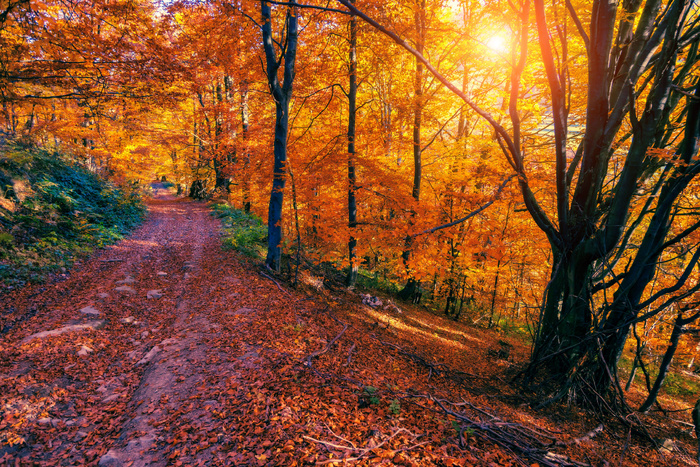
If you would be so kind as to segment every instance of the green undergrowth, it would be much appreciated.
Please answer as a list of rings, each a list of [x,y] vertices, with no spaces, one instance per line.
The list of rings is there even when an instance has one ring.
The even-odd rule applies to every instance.
[[[357,280],[357,284],[360,288],[368,290],[377,290],[391,295],[396,296],[401,288],[399,284],[390,280],[384,275],[376,274],[361,267],[358,272]]]
[[[681,373],[676,371],[677,372],[669,372],[666,377],[665,384],[665,390],[666,394],[683,398],[693,398],[700,394],[700,383],[694,378],[690,376],[686,376]]]
[[[49,274],[70,268],[76,259],[120,239],[142,221],[146,210],[138,194],[125,192],[63,155],[35,148],[6,145],[0,148],[0,288],[14,288],[29,282],[41,282]]]
[[[672,365],[664,380],[660,393],[661,395],[686,401],[687,403],[694,404],[700,391],[700,380],[687,372],[683,372],[681,367],[676,365]],[[634,359],[634,354],[626,351],[619,361],[618,368],[620,372],[622,385],[625,386],[631,372]],[[654,384],[659,369],[658,364],[661,359],[662,355],[658,355],[656,359],[646,356],[645,360],[646,368],[649,373],[650,379],[650,384]],[[642,371],[639,367],[635,374],[634,384],[646,391],[645,384],[645,378]]]
[[[214,204],[212,207],[214,215],[221,219],[224,229],[224,234],[223,241],[224,247],[237,250],[247,256],[256,259],[264,259],[267,237],[267,227],[260,218],[252,214],[225,204]]]

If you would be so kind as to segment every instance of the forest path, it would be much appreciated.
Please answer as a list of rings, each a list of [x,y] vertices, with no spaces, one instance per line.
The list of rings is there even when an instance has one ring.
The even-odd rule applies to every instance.
[[[222,322],[250,320],[257,302],[253,288],[237,275],[231,264],[221,261],[219,223],[202,204],[185,201],[164,194],[149,201],[149,218],[134,234],[76,268],[67,280],[51,286],[29,287],[3,298],[0,380],[0,409],[8,422],[0,425],[0,457],[63,463],[97,462],[103,466],[139,465],[165,465],[174,458],[188,465],[193,459],[185,452],[163,452],[178,436],[201,438],[202,445],[195,451],[198,463],[210,464],[215,453],[206,447],[220,441],[224,433],[211,433],[205,428],[221,405],[215,395],[236,380],[237,368],[254,366],[256,347],[221,336]],[[176,431],[183,425],[200,427],[199,432]]]
[[[678,426],[662,434],[683,443],[680,453],[666,454],[607,430],[600,432],[598,419],[557,406],[544,411],[530,410],[520,387],[508,384],[505,377],[527,357],[527,347],[513,340],[511,357],[499,358],[503,335],[473,328],[403,304],[372,308],[362,304],[359,295],[303,270],[296,292],[220,247],[220,225],[205,205],[163,195],[149,201],[149,218],[130,237],[94,255],[61,280],[50,284],[32,285],[0,296],[0,465],[48,465],[155,466],[175,465],[260,466],[345,465],[457,466],[578,465],[564,459],[586,459],[593,465],[693,465],[696,440]],[[594,439],[578,443],[584,433],[595,433]]]

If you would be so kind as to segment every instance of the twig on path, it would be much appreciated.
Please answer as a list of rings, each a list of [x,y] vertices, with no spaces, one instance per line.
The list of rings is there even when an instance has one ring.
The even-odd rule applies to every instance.
[[[325,446],[330,447],[337,449],[350,450],[355,450],[356,448],[349,446],[345,446],[337,444],[332,443],[327,441],[321,440],[316,439],[305,435],[301,436],[305,439],[322,444]],[[334,459],[334,461],[338,461],[341,459]]]
[[[317,439],[307,436],[303,436],[304,439],[316,442],[325,446],[352,452],[359,454],[355,457],[333,458],[322,461],[318,461],[316,465],[322,465],[330,463],[345,462],[352,462],[360,460],[364,456],[375,449],[379,448],[403,432],[413,435],[415,441],[415,436],[411,432],[404,428],[400,428],[395,432],[376,445],[367,448],[361,449],[354,447],[354,443],[352,446],[346,446],[340,445],[326,441]],[[426,443],[419,443],[407,448],[401,449],[403,452],[420,446]],[[339,438],[351,444],[351,442],[340,437]]]
[[[341,440],[347,443],[352,446],[352,448],[356,449],[356,448],[355,444],[351,441],[343,437],[338,435],[329,427],[327,423],[323,422],[325,427],[327,428],[332,435]]]
[[[557,441],[554,446],[568,446],[574,444],[578,444],[582,442],[591,440],[592,438],[596,436],[604,430],[604,425],[600,424],[595,428],[584,435],[578,438],[568,441]]]
[[[110,263],[115,262],[121,262],[125,260],[123,259],[109,259],[105,260],[100,260],[100,262]]]
[[[352,354],[356,347],[356,343],[354,341],[348,352],[347,362],[346,362],[345,366],[349,366],[351,362],[352,358]]]
[[[275,283],[279,290],[291,296],[291,295],[288,291],[281,287],[281,286],[275,279],[268,275],[262,272],[259,272],[260,274],[270,280]]]
[[[317,351],[310,354],[306,357],[307,364],[309,367],[312,366],[311,359],[327,353],[337,340],[339,340],[348,328],[346,323],[344,327],[340,332],[340,333],[333,338],[323,349]]]

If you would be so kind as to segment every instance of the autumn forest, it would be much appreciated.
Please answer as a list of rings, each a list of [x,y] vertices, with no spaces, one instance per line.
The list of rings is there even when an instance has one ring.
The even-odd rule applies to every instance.
[[[42,212],[37,206],[20,210],[25,194],[8,167],[21,171],[26,152],[38,154],[50,173],[55,153],[86,170],[73,177],[100,177],[121,194],[96,187],[85,199],[105,199],[92,215],[122,233],[108,234],[83,222],[82,233],[104,237],[105,248],[142,223],[141,196],[158,222],[187,217],[166,234],[170,247],[194,252],[183,281],[201,265],[213,268],[196,285],[200,297],[217,297],[223,259],[201,229],[220,218],[226,245],[239,253],[251,275],[294,306],[287,290],[326,290],[325,322],[329,333],[320,343],[309,341],[304,364],[321,378],[324,358],[356,364],[364,336],[343,344],[359,325],[328,310],[343,301],[326,294],[359,294],[369,321],[381,330],[383,321],[372,312],[415,309],[439,320],[427,332],[437,334],[442,326],[486,332],[497,345],[490,356],[509,363],[491,376],[532,397],[525,403],[537,411],[566,407],[596,419],[618,438],[615,463],[636,466],[629,440],[661,453],[673,422],[693,440],[662,462],[698,464],[694,427],[700,431],[700,407],[691,413],[700,389],[696,356],[700,346],[700,8],[695,0],[309,0],[304,2],[261,0],[3,0],[0,4],[0,130],[5,154],[0,154],[0,248],[0,271],[18,268],[11,257],[37,262],[40,252],[18,256],[18,244],[38,242],[40,227],[28,224]],[[397,424],[377,447],[359,448],[332,430],[288,439],[316,446],[299,461],[342,466],[384,458],[391,465],[532,465],[604,465],[577,451],[553,457],[523,448],[520,440],[541,437],[469,422],[456,408],[430,395],[430,406],[445,417],[461,449],[470,435],[507,453],[492,460],[475,452],[412,458],[421,440]],[[396,379],[384,397],[364,382],[358,397],[370,406],[387,402],[389,415],[410,417]],[[292,465],[277,437],[269,449],[245,458],[242,440],[230,465]],[[46,214],[42,222],[58,226],[91,210],[52,192],[36,181],[60,215]],[[116,254],[94,264],[121,267],[119,286],[130,288],[141,279],[128,267],[156,254],[140,250],[130,261]],[[0,340],[20,330],[20,295],[8,295]],[[0,442],[17,447],[30,438],[6,425],[0,424]],[[189,465],[200,459],[191,451],[171,450],[168,462]],[[155,282],[146,299],[166,303],[170,288]],[[71,461],[111,465],[105,449]],[[242,306],[232,320],[252,329],[251,306]],[[302,312],[296,307],[297,320],[284,330],[298,346]],[[456,374],[412,356],[409,363],[435,373]],[[7,274],[3,293],[21,294],[24,285]],[[270,416],[271,402],[261,403],[264,385],[250,403]],[[218,341],[206,325],[187,338]],[[161,281],[173,273],[161,264],[149,274]],[[29,452],[0,449],[4,459]],[[143,249],[159,235],[143,233]],[[581,425],[574,438],[596,426]],[[264,326],[284,326],[267,316]]]

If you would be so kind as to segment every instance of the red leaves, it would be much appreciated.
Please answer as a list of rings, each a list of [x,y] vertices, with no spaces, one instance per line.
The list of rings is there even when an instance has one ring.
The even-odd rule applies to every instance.
[[[113,324],[95,332],[89,346],[99,350],[85,360],[68,353],[76,343],[57,338],[20,354],[2,350],[0,375],[16,373],[16,377],[0,377],[0,436],[3,441],[13,439],[26,462],[78,464],[97,463],[109,448],[125,449],[131,441],[139,447],[132,455],[155,456],[176,465],[325,465],[480,466],[514,464],[513,455],[484,439],[462,429],[459,420],[445,414],[435,400],[467,402],[509,420],[545,429],[554,423],[538,414],[500,402],[501,397],[521,401],[515,389],[502,382],[500,368],[485,354],[502,336],[470,328],[406,308],[401,315],[380,309],[369,318],[354,294],[339,292],[328,309],[321,299],[312,301],[280,293],[272,284],[268,299],[259,293],[265,284],[255,270],[247,269],[213,243],[203,247],[197,278],[189,278],[181,294],[188,301],[182,315],[173,316],[173,307],[161,300],[143,308],[129,301],[128,311],[114,305],[113,318],[127,313],[146,323],[141,328],[112,319]],[[147,366],[133,364],[157,344],[169,341]],[[176,270],[176,261],[164,256],[153,270]],[[39,328],[57,317],[38,316],[30,327]],[[153,436],[150,447],[141,446],[138,439]],[[233,287],[226,278],[234,275],[240,284]],[[88,285],[81,294],[97,289],[96,282]],[[450,377],[449,369],[462,371],[459,378]],[[124,394],[108,403],[103,402],[111,394]],[[22,339],[21,333],[14,333],[7,341]],[[43,416],[51,421],[42,425],[35,421]],[[523,354],[525,349],[516,346],[512,354]],[[377,320],[390,326],[369,326]],[[231,314],[241,309],[249,309],[233,318]],[[137,279],[147,282],[150,271]],[[86,274],[98,275],[89,265]],[[163,375],[163,380],[152,379],[155,373]],[[241,285],[259,283],[258,289]],[[228,300],[234,287],[237,298]],[[144,423],[130,430],[137,419]],[[134,360],[126,354],[137,350]],[[307,356],[315,351],[309,367]]]

